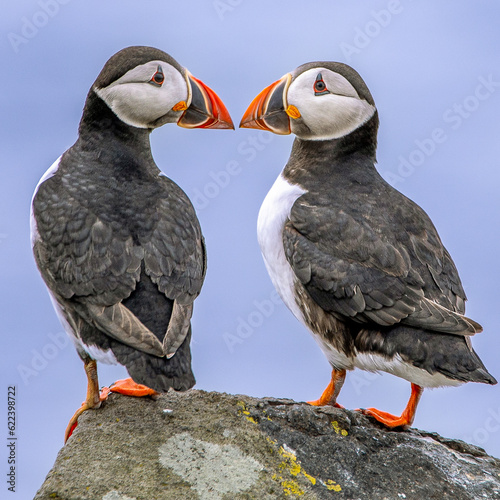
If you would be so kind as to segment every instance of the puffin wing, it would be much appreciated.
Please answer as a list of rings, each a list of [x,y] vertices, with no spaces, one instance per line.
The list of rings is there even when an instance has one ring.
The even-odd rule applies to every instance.
[[[189,217],[188,211],[177,214],[168,211],[174,201],[167,194],[161,200],[155,217],[156,224],[147,241],[137,244],[130,235],[109,223],[103,221],[66,192],[61,196],[61,187],[56,176],[42,183],[37,191],[34,215],[36,222],[36,236],[34,240],[34,255],[41,273],[67,321],[77,336],[81,318],[92,324],[107,335],[145,353],[161,357],[181,345],[189,329],[189,322],[186,318],[191,317],[193,300],[199,294],[205,271],[205,262],[203,243],[197,219],[185,230],[185,219]],[[135,289],[141,273],[141,266],[143,259],[148,274],[166,296],[181,303],[174,309],[169,328],[168,342],[166,346],[122,303]],[[181,239],[192,240],[194,236],[198,237],[198,243],[176,245]],[[190,252],[201,254],[198,260],[191,255],[185,255]],[[175,268],[178,262],[185,263],[182,268]],[[176,185],[172,183],[183,196],[188,199]],[[181,276],[183,268],[188,276]],[[175,193],[174,198],[182,197]]]
[[[165,195],[159,202],[157,208],[158,219],[148,241],[143,242],[145,267],[147,273],[162,292],[168,297],[184,305],[191,304],[200,293],[206,272],[206,255],[204,241],[196,214],[192,205],[185,193],[172,181],[164,176],[160,176],[159,180],[165,185]]]
[[[324,310],[346,319],[361,323],[375,323],[381,326],[388,326],[400,323],[441,332],[463,335],[472,335],[482,330],[481,326],[458,312],[455,304],[463,304],[466,295],[456,297],[455,293],[463,293],[458,276],[450,257],[441,245],[443,255],[439,258],[432,253],[430,244],[424,247],[430,256],[422,262],[423,252],[418,257],[412,248],[393,243],[372,227],[367,220],[358,220],[341,210],[327,206],[315,206],[308,203],[305,195],[295,202],[283,231],[283,242],[286,257],[297,278],[315,302]],[[438,267],[433,260],[441,262]]]
[[[177,349],[181,345],[189,331],[194,301],[201,291],[206,272],[206,254],[205,245],[201,230],[194,208],[185,193],[172,181],[161,174],[158,181],[163,185],[165,194],[159,203],[157,211],[158,221],[148,241],[144,243],[144,259],[146,272],[161,292],[174,301],[172,314],[168,328],[163,340],[163,349],[168,358],[174,355]]]
[[[74,334],[78,337],[83,318],[111,337],[133,347],[158,356],[164,356],[162,346],[154,334],[130,311],[120,303],[135,289],[140,273],[143,250],[133,244],[132,238],[116,234],[111,227],[79,203],[62,188],[60,181],[57,176],[44,181],[38,188],[33,205],[33,214],[36,221],[33,249],[38,267],[51,293]]]

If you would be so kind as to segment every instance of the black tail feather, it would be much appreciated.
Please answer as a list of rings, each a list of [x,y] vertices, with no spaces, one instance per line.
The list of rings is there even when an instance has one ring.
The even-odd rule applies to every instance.
[[[398,325],[399,326],[376,330],[360,329],[355,337],[354,342],[358,352],[376,353],[391,359],[398,355],[405,361],[431,374],[440,373],[451,379],[463,382],[477,382],[495,385],[497,381],[487,370],[475,351],[468,346],[466,339],[462,336],[434,332],[406,326]]]

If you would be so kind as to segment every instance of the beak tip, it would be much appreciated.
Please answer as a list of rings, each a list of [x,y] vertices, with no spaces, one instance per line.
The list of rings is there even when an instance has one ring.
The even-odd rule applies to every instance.
[[[231,117],[229,113],[221,101],[220,101],[217,113],[214,117],[213,115],[214,122],[210,124],[207,128],[220,129],[235,130],[234,124]]]
[[[193,88],[196,88],[196,95],[192,97],[191,104],[179,121],[178,125],[186,128],[223,129],[230,129],[234,130],[234,124],[228,111],[221,99],[212,89],[189,73],[189,79]]]
[[[267,130],[267,126],[266,128],[260,125],[258,121],[255,119],[252,118],[248,119],[243,119],[240,121],[239,128],[254,129],[256,129]]]
[[[230,121],[219,121],[216,125],[212,125],[211,127],[208,128],[220,129],[235,130],[234,124],[233,124],[232,120]]]
[[[283,100],[292,75],[288,74],[279,80],[273,83],[260,92],[252,101],[241,119],[239,126],[241,128],[249,128],[268,131],[280,135],[287,135],[291,133],[289,116],[285,112]]]

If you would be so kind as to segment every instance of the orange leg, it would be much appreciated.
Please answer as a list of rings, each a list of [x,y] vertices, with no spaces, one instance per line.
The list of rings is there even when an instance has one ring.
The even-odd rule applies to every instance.
[[[331,381],[319,399],[314,401],[308,401],[308,404],[316,406],[332,406],[340,408],[344,408],[336,402],[337,397],[344,383],[346,375],[346,370],[340,370],[332,369]]]
[[[109,390],[103,390],[101,395],[99,391],[97,369],[96,361],[88,357],[84,362],[85,364],[85,369],[88,381],[86,401],[82,405],[75,413],[70,420],[65,432],[65,437],[64,442],[66,442],[73,432],[77,425],[79,416],[85,411],[89,409],[98,408],[102,402],[106,399],[109,393]]]
[[[99,408],[102,401],[106,400],[110,392],[114,392],[129,396],[141,397],[144,396],[154,396],[160,394],[144,385],[135,383],[131,378],[120,380],[111,385],[110,388],[105,387],[99,392],[97,369],[96,361],[89,358],[84,361],[88,380],[87,395],[86,399],[82,406],[78,409],[70,420],[65,432],[65,443],[72,434],[78,423],[78,419],[81,414],[87,410]]]
[[[409,426],[413,423],[418,403],[423,392],[423,388],[413,383],[411,385],[411,395],[406,407],[400,417],[372,408],[358,410],[363,414],[374,417],[378,421],[390,428],[393,428],[403,426]]]
[[[129,396],[141,397],[146,396],[154,396],[159,394],[159,393],[148,387],[144,385],[135,383],[131,378],[126,378],[128,379],[119,380],[112,384],[109,389],[112,392],[114,392]]]

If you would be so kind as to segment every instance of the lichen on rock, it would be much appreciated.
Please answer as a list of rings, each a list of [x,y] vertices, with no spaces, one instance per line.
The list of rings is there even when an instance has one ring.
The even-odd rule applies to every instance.
[[[263,469],[262,465],[249,455],[245,455],[238,447],[234,445],[212,443],[193,438],[187,431],[173,436],[159,447],[159,460],[162,466],[170,469],[184,480],[191,484],[192,488],[197,491],[201,498],[208,500],[221,500],[225,494],[236,494],[250,489],[259,479],[259,472]]]
[[[194,390],[184,393],[167,393],[154,400],[112,394],[99,410],[84,412],[73,435],[61,450],[53,467],[34,500],[267,500],[282,499],[417,500],[428,499],[453,500],[500,499],[500,460],[491,457],[478,447],[414,429],[402,432],[387,430],[361,414],[338,408],[318,407],[283,399],[249,397]]]

